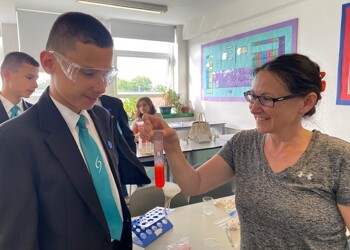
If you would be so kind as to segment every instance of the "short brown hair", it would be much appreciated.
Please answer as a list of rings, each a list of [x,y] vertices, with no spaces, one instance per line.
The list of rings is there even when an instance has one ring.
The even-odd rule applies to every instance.
[[[23,52],[19,52],[15,51],[17,52],[11,52],[6,55],[1,65],[1,73],[6,69],[15,72],[21,67],[23,63],[26,63],[34,66],[35,67],[39,67],[39,63],[31,56]]]
[[[49,34],[48,40],[46,46],[46,50],[53,50],[59,53],[65,54],[67,51],[71,51],[75,50],[75,46],[76,42],[80,42],[86,44],[93,44],[101,48],[106,48],[113,47],[113,40],[111,34],[101,22],[92,16],[90,15],[78,12],[68,12],[59,16],[54,23]]]

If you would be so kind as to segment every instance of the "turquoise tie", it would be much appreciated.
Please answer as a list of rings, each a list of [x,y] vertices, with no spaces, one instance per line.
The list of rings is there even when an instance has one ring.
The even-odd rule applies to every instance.
[[[114,198],[112,192],[108,176],[103,159],[96,143],[89,133],[86,125],[85,118],[82,114],[78,121],[77,125],[79,128],[79,138],[80,144],[91,174],[95,188],[105,215],[112,239],[120,240],[122,232],[123,224]]]
[[[16,105],[14,105],[11,109],[11,114],[10,119],[11,119],[17,116],[18,115],[19,107]]]

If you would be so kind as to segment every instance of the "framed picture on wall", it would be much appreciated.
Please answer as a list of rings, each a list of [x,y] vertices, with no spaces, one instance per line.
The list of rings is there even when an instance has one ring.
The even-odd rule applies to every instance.
[[[342,5],[341,33],[340,36],[340,46],[339,55],[338,72],[337,94],[337,98],[336,105],[350,105],[350,3]]]
[[[201,75],[202,83],[201,94],[202,100],[213,101],[244,101],[243,93],[251,88],[252,76],[253,69],[275,58],[280,55],[296,52],[298,19],[293,19],[261,28],[219,40],[205,44],[201,46]]]

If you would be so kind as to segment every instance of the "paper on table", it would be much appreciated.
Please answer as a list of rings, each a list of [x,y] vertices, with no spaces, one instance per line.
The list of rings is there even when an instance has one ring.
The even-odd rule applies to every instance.
[[[229,212],[229,216],[217,222],[215,222],[215,224],[224,229],[228,228],[227,227],[227,222],[231,220],[238,223],[239,222],[238,217],[237,210],[236,210]]]

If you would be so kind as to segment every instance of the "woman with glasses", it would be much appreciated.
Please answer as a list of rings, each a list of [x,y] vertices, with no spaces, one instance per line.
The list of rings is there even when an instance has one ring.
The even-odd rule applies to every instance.
[[[235,134],[217,154],[196,170],[187,163],[181,151],[178,138],[175,131],[168,127],[166,123],[154,116],[144,116],[145,127],[140,135],[151,141],[153,137],[152,129],[163,129],[164,147],[173,176],[185,195],[199,195],[217,187],[236,177],[236,204],[241,225],[241,250],[260,249],[349,249],[346,237],[346,228],[350,228],[350,143],[315,130],[309,130],[303,127],[302,120],[312,116],[316,111],[316,105],[321,99],[321,93],[325,88],[324,73],[320,71],[319,66],[307,57],[299,54],[281,55],[254,70],[254,81],[251,89],[243,94],[249,103],[249,108],[256,121],[256,129],[248,130]]]

